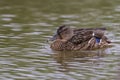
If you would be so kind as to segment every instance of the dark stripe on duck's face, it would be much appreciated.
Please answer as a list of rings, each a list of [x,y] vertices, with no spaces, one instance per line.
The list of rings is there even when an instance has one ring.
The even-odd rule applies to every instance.
[[[61,32],[63,31],[59,32],[57,31],[56,35],[59,36],[60,39],[62,39]]]

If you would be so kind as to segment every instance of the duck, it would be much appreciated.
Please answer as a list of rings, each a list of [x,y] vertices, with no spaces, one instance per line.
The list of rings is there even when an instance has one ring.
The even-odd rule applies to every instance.
[[[61,25],[63,26],[59,26],[54,35],[49,39],[53,42],[50,44],[50,48],[57,51],[63,51],[67,50],[71,51],[72,49],[72,51],[77,50],[91,50],[103,48],[108,46],[111,42],[105,35],[104,33],[106,30],[106,28],[79,28],[81,29],[72,28],[66,25]]]

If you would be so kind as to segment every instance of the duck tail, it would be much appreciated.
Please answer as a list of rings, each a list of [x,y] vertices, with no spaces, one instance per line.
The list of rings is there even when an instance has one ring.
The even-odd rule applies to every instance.
[[[111,41],[107,40],[107,43],[110,43],[108,44],[113,43]]]

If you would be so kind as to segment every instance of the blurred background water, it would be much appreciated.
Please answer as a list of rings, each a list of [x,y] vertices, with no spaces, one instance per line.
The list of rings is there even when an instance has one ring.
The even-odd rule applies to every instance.
[[[120,78],[120,0],[0,0],[0,80],[119,80]],[[103,49],[92,51],[78,51],[74,52],[74,51],[70,52],[70,51],[63,52],[53,51],[49,48],[49,44],[46,40],[53,35],[58,26],[63,25],[61,24],[66,24],[76,28],[99,27],[105,27],[109,30],[105,33],[113,43],[112,42],[113,47],[105,49]]]

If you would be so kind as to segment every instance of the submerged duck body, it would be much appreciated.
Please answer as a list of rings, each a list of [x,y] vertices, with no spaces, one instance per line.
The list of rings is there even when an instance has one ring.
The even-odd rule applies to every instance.
[[[61,26],[57,29],[56,34],[50,39],[53,41],[50,47],[54,50],[60,50],[58,51],[69,50],[86,50],[99,49],[105,47],[107,47],[109,45],[110,41],[109,42],[107,38],[104,34],[105,29],[106,30],[105,28],[94,28],[78,29],[74,29],[69,27],[65,25]]]

